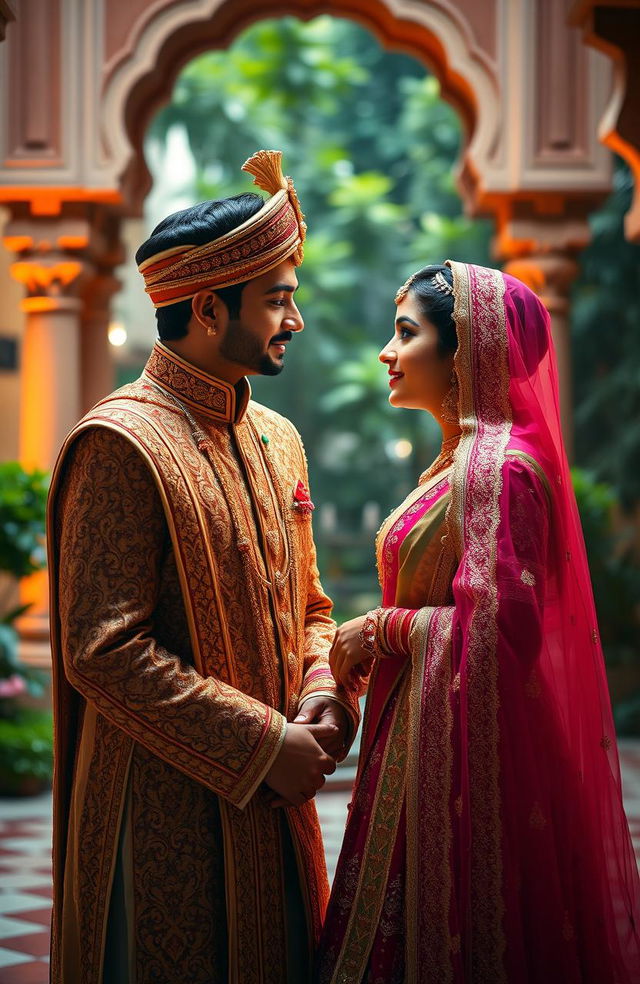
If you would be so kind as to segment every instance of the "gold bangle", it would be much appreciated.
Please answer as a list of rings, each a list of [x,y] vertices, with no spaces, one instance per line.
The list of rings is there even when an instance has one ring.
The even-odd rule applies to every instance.
[[[365,617],[359,636],[361,648],[373,658],[379,655],[379,651],[377,641],[377,634],[379,618],[384,609],[378,608],[369,612]]]

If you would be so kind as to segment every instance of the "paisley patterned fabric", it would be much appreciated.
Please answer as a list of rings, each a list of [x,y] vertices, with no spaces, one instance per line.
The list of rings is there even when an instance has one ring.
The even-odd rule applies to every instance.
[[[329,694],[346,708],[356,730],[358,707],[332,680],[326,659],[335,627],[318,577],[310,518],[293,507],[296,484],[308,479],[300,437],[288,421],[251,401],[246,381],[222,402],[216,395],[229,387],[198,372],[158,344],[144,377],[100,403],[68,437],[53,475],[49,519],[56,740],[52,980],[97,983],[113,959],[111,942],[127,936],[123,965],[131,982],[286,982],[287,908],[292,898],[283,881],[283,844],[293,845],[300,874],[293,891],[306,911],[310,947],[317,940],[328,893],[320,832],[313,803],[284,812],[271,810],[263,779],[280,748],[286,721],[295,717],[301,700],[318,693]],[[179,401],[187,399],[201,436],[197,439]],[[208,455],[197,445],[206,435]]]

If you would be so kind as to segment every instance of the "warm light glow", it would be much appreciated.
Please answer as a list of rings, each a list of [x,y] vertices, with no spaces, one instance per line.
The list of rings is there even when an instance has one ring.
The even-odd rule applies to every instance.
[[[413,450],[412,443],[406,439],[400,439],[394,443],[394,452],[397,458],[403,459],[409,457]]]
[[[110,204],[122,204],[122,195],[117,189],[92,189],[76,186],[11,186],[3,185],[0,189],[0,202],[29,201],[32,215],[60,215],[62,203],[68,201],[75,202],[94,202]],[[26,161],[22,160],[21,167],[35,167],[40,165],[39,161]]]
[[[18,261],[10,265],[10,272],[13,278],[25,285],[30,292],[37,292],[44,291],[56,282],[64,287],[71,283],[83,271],[81,262],[70,260],[48,263],[29,260],[27,261]]]
[[[114,321],[109,325],[108,334],[108,339],[111,345],[118,347],[123,346],[127,340],[127,330],[121,322]]]

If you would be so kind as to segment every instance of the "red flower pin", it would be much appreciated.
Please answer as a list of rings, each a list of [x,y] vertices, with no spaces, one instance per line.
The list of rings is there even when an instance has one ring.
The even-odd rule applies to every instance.
[[[293,508],[294,508],[301,512],[310,512],[314,510],[315,506],[311,500],[309,491],[303,483],[299,479],[293,493]]]

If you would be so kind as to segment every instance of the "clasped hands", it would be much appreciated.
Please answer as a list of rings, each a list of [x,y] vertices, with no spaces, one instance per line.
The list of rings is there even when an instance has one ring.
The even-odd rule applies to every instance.
[[[325,776],[335,772],[337,762],[344,756],[349,723],[346,711],[334,700],[324,697],[308,698],[293,722],[288,724],[284,742],[276,759],[265,778],[267,785],[278,794],[272,801],[272,807],[299,805],[313,798],[326,781]],[[358,692],[364,689],[363,684],[371,668],[372,660],[370,655],[361,648],[360,633],[366,616],[361,616],[345,623],[337,630],[329,656],[331,670],[335,680],[347,689]]]
[[[335,771],[337,763],[345,754],[349,723],[347,713],[341,705],[330,698],[320,696],[306,700],[294,721],[287,724],[285,737],[277,757],[265,777],[266,784],[277,794],[271,803],[272,807],[298,806],[313,798],[326,781],[325,777]]]

